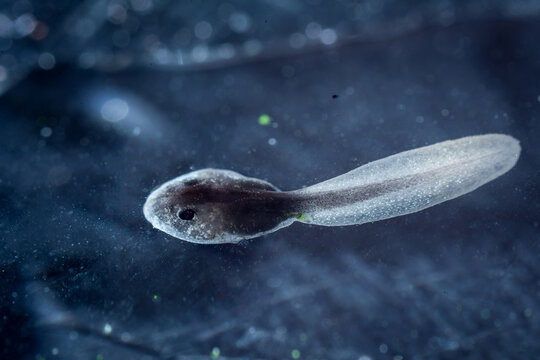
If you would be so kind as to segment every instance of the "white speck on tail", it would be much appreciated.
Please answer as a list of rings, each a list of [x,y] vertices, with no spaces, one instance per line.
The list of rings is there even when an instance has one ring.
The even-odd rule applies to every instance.
[[[514,166],[520,154],[520,143],[512,136],[497,134],[488,134],[457,139],[399,153],[367,164],[342,175],[306,188],[292,192],[303,199],[302,217],[299,221],[307,223],[330,226],[361,224],[412,213],[468,193],[503,174]]]

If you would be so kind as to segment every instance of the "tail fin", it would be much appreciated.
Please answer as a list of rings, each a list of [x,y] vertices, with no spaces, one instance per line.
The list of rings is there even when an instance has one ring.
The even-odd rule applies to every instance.
[[[335,178],[292,192],[301,199],[301,214],[298,218],[300,222],[330,226],[349,225],[375,221],[412,213],[468,193],[510,170],[516,163],[520,153],[520,143],[512,136],[497,134],[488,134],[457,139],[399,153],[367,164]]]

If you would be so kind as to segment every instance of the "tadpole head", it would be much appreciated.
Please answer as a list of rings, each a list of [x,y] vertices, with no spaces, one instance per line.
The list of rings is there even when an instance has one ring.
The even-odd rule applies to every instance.
[[[235,243],[241,240],[224,231],[224,225],[227,221],[227,212],[222,208],[207,201],[216,183],[216,170],[205,169],[189,173],[166,182],[151,193],[144,204],[143,211],[145,218],[156,228],[172,236],[189,242],[206,244]]]

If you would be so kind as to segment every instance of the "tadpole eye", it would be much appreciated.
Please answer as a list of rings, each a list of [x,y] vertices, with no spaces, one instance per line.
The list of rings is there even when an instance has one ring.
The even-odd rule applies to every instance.
[[[195,212],[194,210],[190,209],[186,209],[184,210],[180,210],[177,215],[180,219],[185,220],[191,220],[194,218]]]

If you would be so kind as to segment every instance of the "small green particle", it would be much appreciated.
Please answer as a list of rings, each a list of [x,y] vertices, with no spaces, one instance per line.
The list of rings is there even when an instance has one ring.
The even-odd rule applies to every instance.
[[[151,299],[155,302],[158,301],[159,297],[158,295],[153,295],[153,298]]]
[[[296,218],[300,220],[306,220],[307,218],[308,217],[304,214],[295,212],[285,213],[286,216],[291,216]]]
[[[269,115],[267,114],[261,114],[258,119],[258,123],[263,126],[266,126],[270,124],[271,123],[271,119]]]
[[[524,316],[528,318],[530,318],[532,315],[532,310],[530,308],[526,308],[524,311]]]
[[[46,360],[46,358],[39,354],[37,355],[36,356],[36,360]]]
[[[217,347],[215,347],[212,349],[211,356],[214,359],[216,359],[220,357],[220,349]]]
[[[96,360],[103,360],[104,358],[105,357],[101,354],[97,354],[96,356]]]
[[[297,349],[293,349],[291,353],[292,358],[295,359],[299,359],[301,355],[299,350]]]

